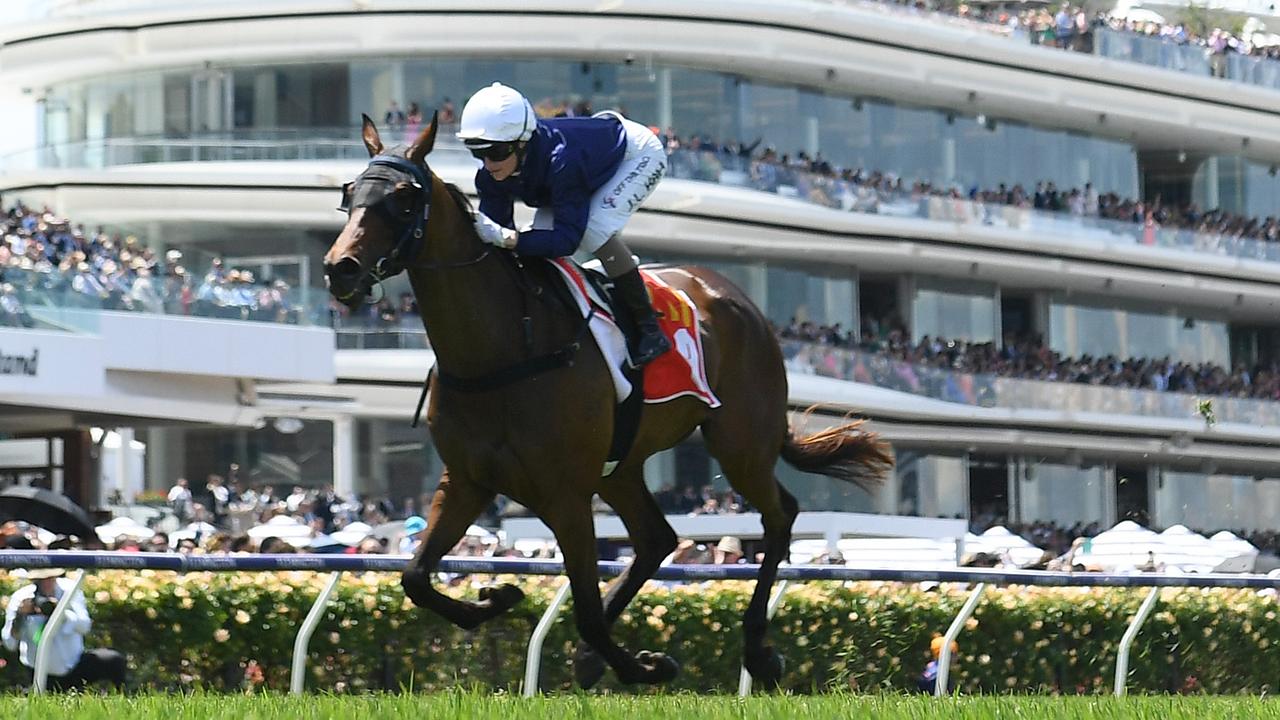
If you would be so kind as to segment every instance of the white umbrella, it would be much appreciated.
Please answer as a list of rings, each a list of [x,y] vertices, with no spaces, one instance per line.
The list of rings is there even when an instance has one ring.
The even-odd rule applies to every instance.
[[[951,539],[905,538],[845,538],[837,541],[837,548],[847,565],[861,567],[914,569],[942,569],[955,567],[955,541]],[[822,543],[822,549],[812,554],[815,556],[826,550],[825,541],[816,541]]]
[[[250,537],[259,540],[269,537],[278,537],[296,545],[293,540],[311,539],[312,533],[311,528],[290,516],[279,515],[272,518],[263,524],[251,528],[246,532]]]
[[[373,528],[368,524],[361,522],[354,522],[345,526],[341,529],[331,535],[332,540],[347,546],[354,546],[373,534]]]
[[[1036,546],[1021,536],[1011,532],[1005,527],[997,525],[987,530],[980,537],[970,533],[966,535],[964,548],[966,552],[983,552],[1006,557],[1016,565],[1022,567],[1040,561],[1044,555],[1044,550]]]
[[[1253,570],[1259,554],[1259,549],[1251,543],[1242,539],[1230,532],[1225,530],[1217,533],[1209,538],[1210,543],[1221,553],[1224,559],[1214,570],[1222,572],[1249,572]]]
[[[1073,556],[1073,562],[1110,571],[1135,568],[1148,562],[1150,553],[1154,555],[1157,562],[1161,562],[1161,554],[1165,548],[1163,542],[1158,534],[1131,521],[1126,520],[1090,539],[1084,541]]]
[[[476,537],[487,543],[493,542],[497,542],[497,537],[490,531],[478,525],[472,524],[468,528],[465,534],[466,537]]]
[[[1224,560],[1225,556],[1206,538],[1178,523],[1160,534],[1165,550],[1159,559],[1169,568],[1176,568],[1182,571],[1193,572],[1210,572]]]
[[[155,531],[145,526],[128,516],[118,516],[105,524],[95,528],[95,532],[104,544],[112,543],[122,536],[138,540],[147,540],[154,536]]]
[[[1160,14],[1148,9],[1139,7],[1131,7],[1123,10],[1118,9],[1112,12],[1112,16],[1129,21],[1139,23],[1152,23],[1160,25],[1166,24],[1165,18]]]

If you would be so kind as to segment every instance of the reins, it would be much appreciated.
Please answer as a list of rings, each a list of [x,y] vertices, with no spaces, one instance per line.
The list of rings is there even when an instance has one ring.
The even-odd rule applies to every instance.
[[[441,368],[438,359],[424,381],[411,424],[417,427],[430,385],[431,375],[435,374],[441,386],[457,392],[480,393],[499,389],[556,369],[571,366],[589,331],[594,308],[581,318],[571,340],[559,349],[533,357],[535,341],[532,315],[529,304],[530,296],[545,301],[542,286],[530,283],[519,258],[512,254],[502,263],[521,292],[521,328],[525,359],[477,377],[458,376]],[[473,258],[449,262],[423,262],[418,259],[425,248],[426,225],[430,217],[430,204],[433,176],[429,169],[397,155],[379,154],[370,159],[370,167],[384,166],[410,174],[415,197],[409,217],[390,253],[376,262],[361,278],[351,293],[358,292],[370,278],[377,284],[408,269],[438,272],[471,267],[491,256],[491,248],[485,247]],[[375,205],[393,222],[400,220],[392,197],[388,196]],[[340,209],[348,210],[347,201],[356,183],[344,188],[343,204]]]

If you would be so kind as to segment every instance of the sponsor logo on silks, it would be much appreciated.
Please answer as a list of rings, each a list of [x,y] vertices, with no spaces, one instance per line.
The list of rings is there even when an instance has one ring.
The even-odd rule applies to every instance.
[[[622,178],[602,200],[602,207],[617,208],[617,199],[628,192],[630,183],[645,175],[645,171],[650,163],[650,156],[645,156],[640,159],[635,168]],[[642,184],[643,190],[634,194],[626,200],[629,211],[633,211],[648,195],[660,179],[665,168],[665,163],[659,163],[655,171],[649,174]]]

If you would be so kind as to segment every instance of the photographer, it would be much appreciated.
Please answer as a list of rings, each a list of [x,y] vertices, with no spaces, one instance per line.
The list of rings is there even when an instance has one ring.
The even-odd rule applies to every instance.
[[[20,663],[34,671],[38,646],[42,643],[52,643],[47,687],[52,690],[78,688],[100,680],[109,680],[116,689],[123,689],[128,664],[122,654],[109,648],[85,651],[83,637],[89,631],[91,623],[83,595],[77,592],[68,605],[62,624],[54,636],[45,637],[45,625],[61,597],[74,587],[74,582],[61,577],[66,572],[59,568],[41,568],[28,571],[27,576],[34,583],[18,589],[10,599],[6,610],[4,626],[0,638],[7,649],[19,651]]]

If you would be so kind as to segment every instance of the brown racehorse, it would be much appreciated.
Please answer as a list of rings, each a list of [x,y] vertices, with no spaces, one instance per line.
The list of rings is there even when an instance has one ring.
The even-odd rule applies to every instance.
[[[679,666],[663,653],[628,651],[611,640],[610,626],[678,542],[642,478],[644,458],[678,443],[699,428],[732,487],[762,514],[765,550],[754,592],[744,616],[744,665],[759,683],[776,687],[782,674],[782,660],[766,642],[766,604],[779,564],[787,555],[798,504],[773,475],[778,456],[803,471],[823,474],[871,487],[892,464],[885,443],[853,422],[803,437],[793,435],[787,423],[787,383],[780,348],[767,319],[740,290],[715,272],[695,267],[665,267],[650,270],[691,297],[701,313],[707,379],[723,405],[715,410],[689,396],[645,407],[631,451],[608,478],[600,475],[610,448],[616,396],[602,353],[584,344],[568,363],[538,367],[524,361],[573,351],[583,322],[542,292],[549,277],[507,251],[484,245],[473,231],[470,205],[458,189],[437,179],[424,162],[437,137],[435,117],[410,146],[385,149],[373,123],[365,116],[362,135],[371,159],[369,167],[344,189],[345,226],[323,260],[331,294],[353,308],[365,300],[378,280],[407,269],[438,364],[430,383],[429,428],[447,470],[433,498],[425,538],[401,581],[409,598],[467,629],[509,610],[524,597],[513,585],[485,588],[477,603],[449,598],[435,589],[430,578],[438,563],[500,492],[529,508],[555,533],[572,588],[576,624],[582,639],[575,657],[575,676],[584,687],[594,684],[604,672],[602,658],[625,683],[660,683],[674,678]],[[635,549],[635,559],[601,601],[591,501],[598,493],[623,519]],[[503,378],[499,387],[483,387],[482,378]]]

